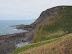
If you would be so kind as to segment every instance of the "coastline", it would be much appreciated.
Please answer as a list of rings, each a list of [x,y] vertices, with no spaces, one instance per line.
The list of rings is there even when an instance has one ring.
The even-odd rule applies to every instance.
[[[23,43],[27,41],[24,41],[25,37],[26,39],[26,34],[30,32],[30,30],[27,30],[27,32],[23,32],[17,33],[12,34],[0,35],[0,50],[1,48],[0,53],[3,54],[9,54],[14,50],[18,47],[16,45],[23,42]],[[17,29],[16,27],[15,29]],[[24,30],[23,28],[22,30]],[[29,42],[28,40],[27,42]],[[20,25],[19,24],[19,26],[20,26]],[[15,26],[14,25],[14,27],[15,27]]]
[[[23,24],[19,25],[12,26],[10,27],[15,27],[15,29],[21,30],[19,29],[23,30],[32,31],[34,28],[30,25],[26,25]]]

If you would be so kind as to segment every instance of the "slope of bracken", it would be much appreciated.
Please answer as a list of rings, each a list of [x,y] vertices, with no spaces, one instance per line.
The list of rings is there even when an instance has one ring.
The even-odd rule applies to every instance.
[[[48,43],[44,45],[37,47],[34,48],[20,53],[21,54],[72,54],[72,34],[67,34],[69,35],[66,35],[60,39],[55,41],[48,44]]]

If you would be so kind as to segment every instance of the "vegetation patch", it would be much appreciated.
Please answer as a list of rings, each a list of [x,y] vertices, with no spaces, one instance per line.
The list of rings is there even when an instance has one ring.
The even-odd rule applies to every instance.
[[[45,43],[47,44],[43,45],[33,48],[30,50],[25,51],[20,53],[21,54],[72,54],[72,34],[67,34],[69,35],[66,35],[59,39],[55,41],[50,43]]]
[[[50,43],[59,39],[60,39],[60,37],[58,38],[53,39],[40,42],[31,44],[26,46],[20,47],[13,51],[11,54],[17,54],[24,51],[29,50],[32,48],[37,47],[43,45],[47,43]]]

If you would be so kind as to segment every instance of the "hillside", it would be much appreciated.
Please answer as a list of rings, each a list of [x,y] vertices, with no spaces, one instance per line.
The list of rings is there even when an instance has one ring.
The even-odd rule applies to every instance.
[[[45,37],[45,41],[47,39],[51,39],[47,36],[53,36],[54,37],[55,36],[62,35],[66,33],[71,33],[72,31],[72,9],[71,11],[72,7],[68,6],[69,7],[61,7],[61,10],[59,7],[60,10],[59,11],[54,13],[54,15],[52,15],[42,21],[43,22],[39,24],[35,31],[36,31],[33,41],[34,39],[34,42],[38,42],[39,41],[44,40]],[[57,9],[59,8],[57,7],[56,7]],[[62,8],[63,8],[63,9],[62,10]],[[47,10],[46,9],[46,11],[47,11]],[[52,12],[52,14],[53,14],[53,13]],[[60,34],[61,33],[63,34]]]
[[[33,23],[29,26],[34,29],[30,32],[26,34],[27,37],[23,40],[25,41],[31,41],[33,44],[19,48],[12,52],[14,53],[11,54],[20,54],[18,53],[25,54],[72,54],[72,39],[71,41],[72,37],[72,6],[56,6],[58,7],[54,7],[46,10],[42,12],[38,19]]]
[[[26,51],[19,53],[22,54],[72,54],[72,34],[69,34],[65,36],[60,39],[50,43],[47,43],[43,45],[36,47],[33,48]]]

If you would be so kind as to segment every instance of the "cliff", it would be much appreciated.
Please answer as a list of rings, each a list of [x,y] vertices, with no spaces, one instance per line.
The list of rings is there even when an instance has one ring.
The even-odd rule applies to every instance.
[[[50,16],[56,16],[56,13],[64,9],[66,7],[64,6],[56,6],[58,7],[54,7],[46,10],[42,12],[38,19],[33,23],[30,25],[34,28],[39,24],[43,23],[47,23],[48,22],[51,20]],[[46,22],[46,21],[47,21],[47,22]]]
[[[54,7],[46,10],[42,12],[37,20],[30,25],[19,25],[15,27],[18,29],[22,29],[30,31],[31,32],[28,32],[25,36],[27,37],[23,40],[26,41],[31,41],[35,35],[36,33],[37,28],[42,25],[45,24],[49,24],[47,23],[51,22],[53,17],[56,17],[57,13],[64,9],[66,6],[56,6],[58,7]]]
[[[57,14],[61,11],[63,10],[66,9],[67,6],[57,6],[57,7],[54,7],[46,10],[42,12],[38,19],[33,23],[31,25],[29,25],[31,29],[32,28],[31,32],[28,33],[26,36],[28,36],[25,38],[25,40],[29,40],[29,41],[32,40],[36,33],[37,34],[37,30],[40,30],[38,28],[43,27],[43,25],[48,24],[52,21],[54,21],[54,17],[55,19],[59,16]],[[25,28],[30,29],[25,26]],[[30,39],[30,37],[32,37],[32,39]],[[28,38],[29,38],[29,39]]]
[[[71,41],[72,37],[72,6],[56,6],[58,7],[54,7],[46,10],[42,12],[38,19],[33,23],[30,25],[27,26],[31,26],[29,27],[33,29],[29,31],[31,32],[26,33],[25,36],[26,36],[24,40],[25,41],[31,41],[32,43],[32,44],[25,46],[22,47],[15,50],[15,52],[14,50],[12,54],[20,54],[18,53],[23,54],[72,54],[72,39]],[[26,25],[25,28],[27,28]]]

